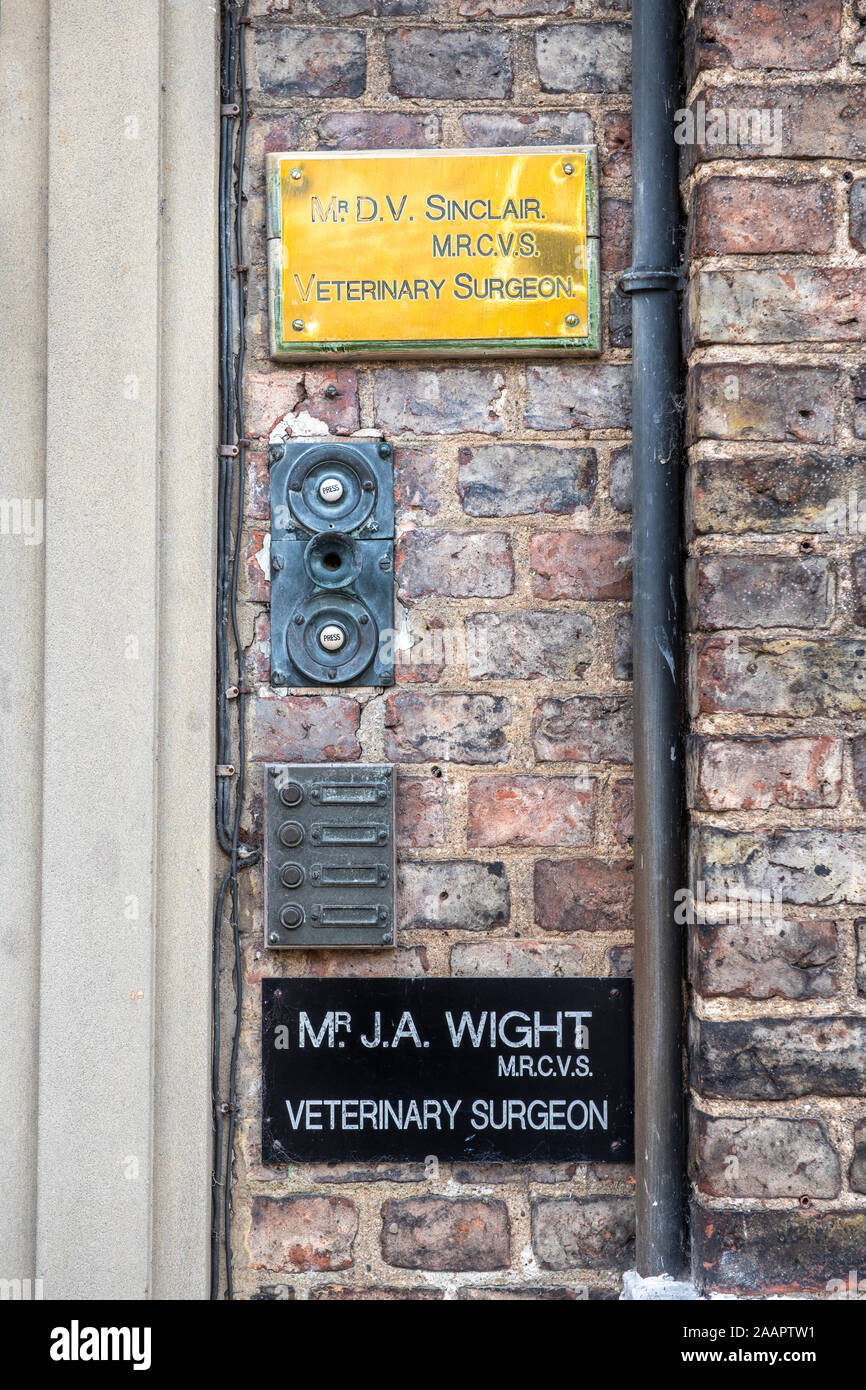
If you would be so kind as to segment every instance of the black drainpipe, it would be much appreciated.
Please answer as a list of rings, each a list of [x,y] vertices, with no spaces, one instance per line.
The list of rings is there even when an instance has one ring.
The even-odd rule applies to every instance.
[[[673,135],[680,88],[680,0],[633,0],[633,264],[620,283],[632,297],[633,352],[634,582],[635,1000],[636,1102],[637,1272],[644,1277],[682,1274],[684,1258],[683,1026],[682,941],[674,919],[674,894],[682,885],[683,746],[681,700],[679,397],[681,390],[679,299],[679,204],[677,147]]]

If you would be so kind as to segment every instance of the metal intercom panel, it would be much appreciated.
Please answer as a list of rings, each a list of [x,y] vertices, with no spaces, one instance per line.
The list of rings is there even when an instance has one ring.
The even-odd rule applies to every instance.
[[[268,949],[324,947],[328,948],[389,947],[395,943],[394,896],[395,875],[393,769],[387,764],[271,764],[266,767],[265,808],[265,940]]]
[[[383,686],[393,684],[394,603],[393,596],[394,525],[392,445],[383,440],[350,441],[290,440],[270,447],[271,577],[271,681],[274,686],[345,685]]]

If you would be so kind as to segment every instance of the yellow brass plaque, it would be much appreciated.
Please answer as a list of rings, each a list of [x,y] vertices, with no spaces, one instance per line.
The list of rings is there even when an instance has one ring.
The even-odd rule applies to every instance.
[[[267,155],[271,355],[280,359],[327,355],[428,355],[432,353],[597,352],[599,348],[599,296],[596,152],[593,147],[544,148],[454,151],[299,152]]]

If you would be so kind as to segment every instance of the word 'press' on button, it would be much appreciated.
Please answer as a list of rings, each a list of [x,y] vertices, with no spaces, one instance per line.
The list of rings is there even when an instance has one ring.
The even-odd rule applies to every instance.
[[[322,480],[318,490],[320,498],[327,503],[335,503],[341,500],[344,494],[344,486],[340,479],[332,476]]]
[[[344,630],[336,624],[329,624],[321,629],[319,636],[319,641],[322,647],[328,652],[339,651],[343,646],[346,640]]]

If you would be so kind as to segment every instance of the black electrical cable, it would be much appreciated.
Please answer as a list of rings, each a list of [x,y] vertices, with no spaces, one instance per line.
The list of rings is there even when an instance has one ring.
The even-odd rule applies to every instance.
[[[243,247],[243,182],[246,143],[247,87],[242,26],[248,23],[248,1],[222,0],[221,108],[219,178],[219,350],[220,428],[217,541],[217,655],[217,727],[216,830],[219,846],[230,859],[215,904],[213,951],[213,1016],[212,1084],[214,1111],[214,1157],[211,1250],[211,1299],[219,1298],[220,1237],[222,1233],[228,1299],[233,1297],[230,1230],[232,1156],[237,1108],[237,1070],[242,1010],[242,965],[239,929],[239,873],[260,861],[259,852],[247,850],[239,841],[244,804],[246,747],[245,734],[246,701],[242,648],[237,612],[237,588],[243,530],[246,456],[242,394],[245,347],[246,286]],[[234,948],[234,1021],[226,1100],[221,1087],[221,944],[226,898],[230,894],[230,925]],[[237,671],[237,756],[232,758],[230,669]],[[232,498],[236,499],[235,531],[232,537]],[[232,199],[235,205],[234,246],[232,235]]]

